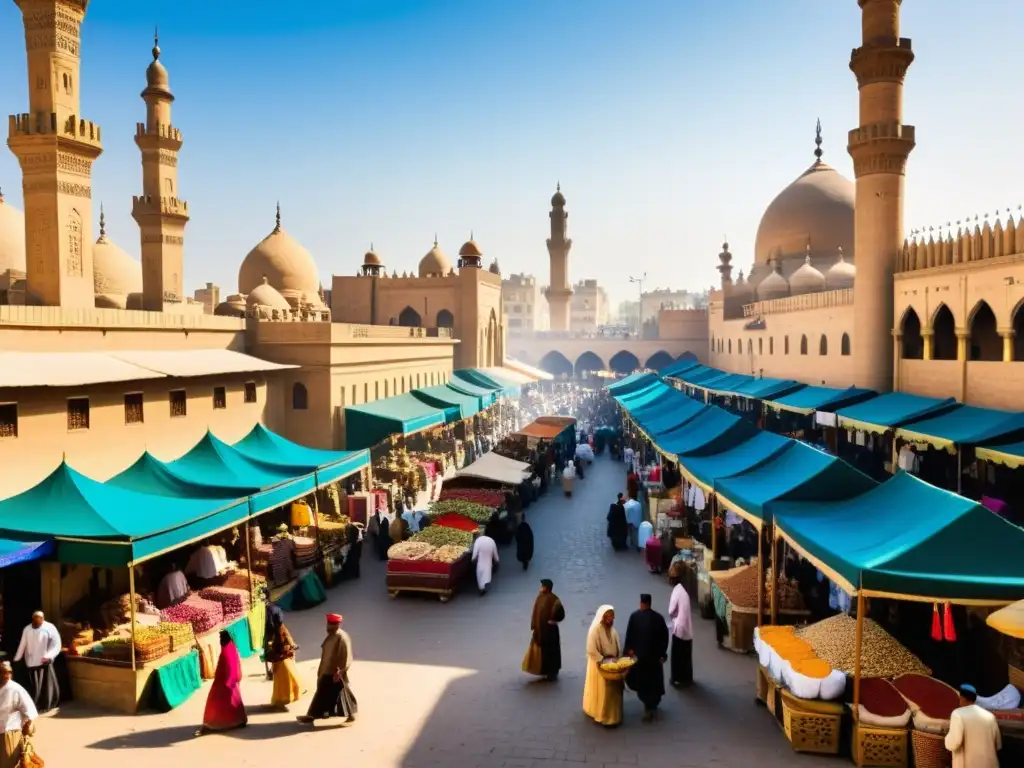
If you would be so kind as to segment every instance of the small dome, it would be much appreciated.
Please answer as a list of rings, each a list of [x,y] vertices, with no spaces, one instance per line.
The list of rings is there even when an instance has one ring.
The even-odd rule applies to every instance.
[[[852,288],[854,284],[856,272],[856,268],[853,264],[846,262],[841,248],[839,248],[837,261],[828,271],[825,277],[826,285],[829,290]]]
[[[381,266],[382,262],[379,256],[375,252],[371,242],[370,250],[365,253],[363,264],[365,266]]]
[[[439,247],[436,238],[433,247],[421,260],[418,266],[419,276],[423,277],[448,275],[452,268],[450,260]]]
[[[245,303],[247,307],[252,307],[257,306],[269,309],[290,310],[291,306],[285,298],[271,285],[264,279],[263,283],[255,288],[247,297]]]
[[[22,272],[26,272],[25,221],[23,213],[12,205],[5,203],[2,193],[0,193],[0,274],[12,269]]]
[[[105,217],[101,206],[100,223],[100,235],[92,249],[93,261],[94,292],[99,307],[99,297],[121,297],[114,300],[124,309],[129,294],[143,292],[141,263],[135,260],[106,236]]]
[[[317,266],[309,252],[282,228],[280,222],[280,209],[278,208],[276,225],[273,231],[256,246],[245,258],[239,270],[238,289],[240,294],[249,294],[264,283],[264,277],[293,307],[297,306],[303,294],[312,296],[318,293],[320,283]]]
[[[461,257],[481,257],[483,254],[477,243],[473,240],[471,235],[471,239],[464,243],[461,247],[458,254]]]
[[[560,189],[560,183],[558,183],[556,187],[556,193],[552,196],[551,201],[551,205],[554,207],[564,207],[566,203],[566,200]]]
[[[214,315],[244,318],[246,313],[246,298],[238,294],[227,296],[227,299],[218,305],[214,311]]]
[[[745,280],[743,272],[741,270],[731,289],[731,295],[739,297],[749,297],[754,295],[754,286],[749,280]]]
[[[160,90],[169,93],[169,78],[167,70],[159,60],[161,50],[158,43],[158,36],[154,37],[154,46],[152,50],[153,60],[146,70],[147,87],[151,89]]]
[[[805,257],[805,262],[790,276],[789,281],[790,288],[793,295],[803,294],[823,291],[825,287],[825,276],[811,264],[811,259],[809,251]]]
[[[789,284],[778,269],[769,274],[757,287],[756,291],[758,300],[768,300],[786,297],[790,294],[790,288]]]

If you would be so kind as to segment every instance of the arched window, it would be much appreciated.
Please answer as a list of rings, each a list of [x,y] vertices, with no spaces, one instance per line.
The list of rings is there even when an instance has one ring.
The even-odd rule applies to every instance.
[[[824,356],[828,355],[828,347],[827,336],[824,334],[822,334],[819,344],[819,355]]]
[[[389,382],[386,378],[384,381],[384,397],[387,398],[390,396],[389,389]]]
[[[919,316],[913,308],[908,308],[903,315],[900,326],[901,346],[900,355],[901,359],[923,359],[924,344]]]
[[[997,330],[995,317],[988,303],[981,300],[975,307],[969,320],[970,338],[970,360],[985,361],[1002,361],[1002,339]]]
[[[401,311],[398,320],[398,325],[404,327],[421,327],[422,324],[420,315],[410,306],[408,306]]]
[[[737,354],[742,354],[743,349],[742,342],[742,338],[737,338],[737,347],[736,345]]]
[[[759,355],[763,355],[763,338],[759,338],[758,349],[758,353]]]
[[[752,340],[748,338],[747,350],[747,354],[752,356],[753,352]]]
[[[784,355],[788,355],[789,353],[789,342],[788,335],[784,337]]]
[[[442,309],[437,313],[436,320],[436,326],[439,328],[448,328],[450,329],[454,327],[454,318],[452,313],[446,309]]]
[[[292,393],[292,410],[306,410],[308,407],[308,394],[307,389],[304,384],[297,382],[293,384]]]
[[[728,340],[728,353],[731,354],[732,352],[732,339]]]
[[[773,337],[769,337],[769,355],[773,355],[774,354],[774,350]]]
[[[1021,302],[1014,311],[1012,318],[1012,326],[1015,333],[1014,342],[1013,361],[1024,361],[1024,302]]]
[[[808,344],[806,335],[802,335],[800,343],[800,355],[808,355]]]
[[[933,331],[933,360],[957,360],[957,342],[955,332],[955,322],[951,310],[943,303],[938,309],[933,317],[932,325]]]
[[[841,356],[849,356],[851,353],[850,337],[847,333],[843,333],[841,340]]]

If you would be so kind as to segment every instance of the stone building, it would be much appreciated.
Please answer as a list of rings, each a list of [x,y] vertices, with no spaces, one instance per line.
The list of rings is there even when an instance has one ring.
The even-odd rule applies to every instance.
[[[609,301],[605,289],[598,284],[597,280],[591,279],[586,279],[577,282],[574,286],[571,302],[571,322],[570,329],[573,333],[592,334],[596,333],[601,326],[607,324],[610,313]]]
[[[542,289],[536,277],[525,274],[512,274],[502,280],[502,300],[508,335],[528,334],[548,330],[549,319],[547,306]]]

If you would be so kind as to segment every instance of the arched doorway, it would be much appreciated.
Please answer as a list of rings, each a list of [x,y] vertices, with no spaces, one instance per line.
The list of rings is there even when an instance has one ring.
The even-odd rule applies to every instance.
[[[575,372],[577,376],[582,375],[587,372],[595,372],[604,370],[606,367],[603,360],[596,354],[590,351],[586,351],[577,358],[575,366]]]
[[[539,362],[539,367],[543,370],[555,376],[571,376],[573,373],[573,365],[562,353],[552,350],[544,355]]]
[[[441,328],[446,328],[450,329],[454,328],[454,317],[452,313],[446,309],[441,309],[436,316],[436,327]]]
[[[996,318],[988,303],[981,299],[972,312],[969,320],[970,338],[970,360],[979,361],[1002,361],[1002,339],[997,330]]]
[[[398,319],[398,325],[404,327],[412,327],[416,328],[421,327],[421,317],[419,313],[410,306],[406,306],[401,312]]]
[[[502,361],[496,359],[498,350],[498,330],[496,316],[492,308],[490,315],[486,335],[486,367],[493,367],[500,366]]]
[[[626,350],[621,350],[612,357],[609,362],[609,368],[617,373],[626,374],[632,373],[640,368],[640,362],[636,355]]]
[[[933,338],[933,360],[957,360],[957,341],[955,333],[955,323],[952,311],[943,303],[935,313],[932,320]]]
[[[923,338],[921,332],[921,325],[919,317],[913,308],[908,308],[904,314],[900,326],[902,340],[901,359],[923,359]]]
[[[1013,361],[1024,361],[1024,300],[1014,310],[1012,322],[1012,326],[1015,333],[1014,342]]]
[[[698,361],[697,355],[690,351],[686,351],[676,357],[676,361]]]
[[[660,350],[649,357],[646,362],[644,367],[650,369],[659,370],[673,363],[674,359],[669,353],[663,350]]]

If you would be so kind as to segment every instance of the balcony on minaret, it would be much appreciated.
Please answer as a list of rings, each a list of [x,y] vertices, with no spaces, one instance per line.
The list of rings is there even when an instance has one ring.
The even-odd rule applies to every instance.
[[[180,150],[183,142],[181,131],[172,125],[161,123],[157,123],[150,128],[146,123],[138,122],[136,126],[136,143],[139,144],[141,140],[150,143],[155,142],[161,148],[175,151]]]
[[[101,128],[91,121],[81,119],[74,115],[67,116],[62,123],[57,113],[40,113],[36,114],[23,113],[9,116],[9,138],[35,136],[54,135],[59,139],[63,138],[89,145],[98,152],[102,151]]]
[[[176,217],[182,219],[189,219],[187,201],[172,197],[133,196],[132,216],[136,218],[159,215]]]

